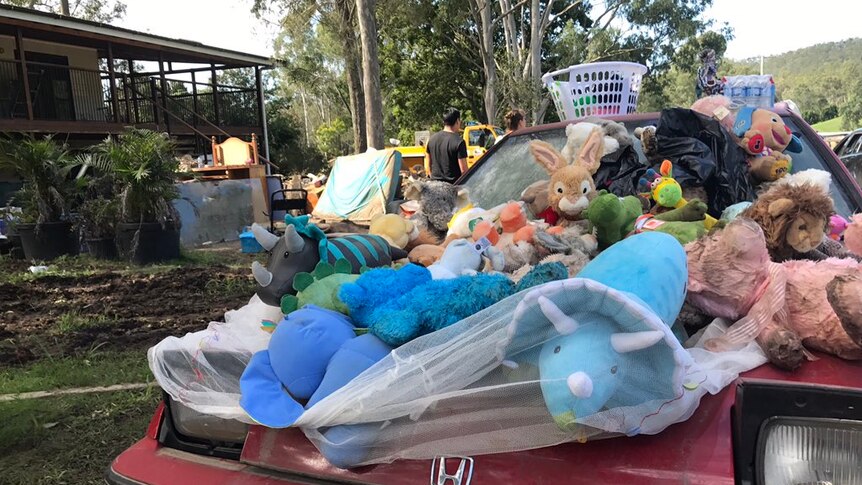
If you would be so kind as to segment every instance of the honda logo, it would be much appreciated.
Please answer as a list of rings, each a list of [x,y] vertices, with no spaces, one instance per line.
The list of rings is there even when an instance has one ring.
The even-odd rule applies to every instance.
[[[469,485],[471,482],[474,463],[473,459],[468,457],[442,457],[437,457],[432,461],[431,480],[431,485]],[[460,461],[456,470],[450,474],[447,470],[447,461],[450,463],[456,460]]]

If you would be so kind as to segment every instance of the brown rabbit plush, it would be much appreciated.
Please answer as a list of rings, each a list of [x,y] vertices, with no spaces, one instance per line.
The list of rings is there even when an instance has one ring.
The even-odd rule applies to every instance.
[[[604,148],[604,136],[600,128],[596,128],[590,134],[573,164],[568,165],[561,154],[550,144],[540,141],[531,141],[530,150],[537,163],[543,166],[551,176],[548,186],[548,195],[549,209],[538,216],[553,225],[567,225],[566,221],[580,220],[582,213],[596,195],[596,191],[593,176],[598,171]]]

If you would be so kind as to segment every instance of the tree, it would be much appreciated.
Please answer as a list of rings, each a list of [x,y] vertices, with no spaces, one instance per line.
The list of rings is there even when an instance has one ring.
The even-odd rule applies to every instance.
[[[356,0],[362,50],[363,89],[365,100],[366,128],[366,137],[368,146],[380,149],[384,148],[383,113],[382,98],[380,86],[380,69],[377,44],[378,40],[375,13],[375,6],[376,0]]]
[[[344,60],[350,100],[350,108],[353,130],[353,144],[355,153],[364,152],[367,148],[365,106],[363,87],[363,77],[361,59],[361,55],[357,48],[355,29],[356,24],[355,3],[351,0],[335,0],[335,9],[338,14],[336,20],[339,27],[339,33],[342,40],[342,49]]]
[[[126,4],[120,0],[70,0],[36,0],[0,0],[1,3],[66,15],[87,20],[109,23],[124,17],[126,12]]]

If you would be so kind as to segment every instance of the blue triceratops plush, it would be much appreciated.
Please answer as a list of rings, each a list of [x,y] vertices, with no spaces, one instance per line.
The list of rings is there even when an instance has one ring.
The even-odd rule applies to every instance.
[[[528,293],[515,312],[510,333],[513,337],[506,345],[512,360],[535,359],[535,352],[518,346],[519,336],[544,332],[545,337],[538,356],[538,363],[542,393],[548,410],[559,427],[567,431],[574,430],[578,421],[601,411],[670,400],[682,390],[683,358],[678,355],[679,344],[671,329],[685,298],[687,277],[686,256],[682,246],[670,235],[654,232],[635,235],[613,245],[588,264],[575,278],[541,286]],[[626,424],[628,434],[638,434],[640,422]]]

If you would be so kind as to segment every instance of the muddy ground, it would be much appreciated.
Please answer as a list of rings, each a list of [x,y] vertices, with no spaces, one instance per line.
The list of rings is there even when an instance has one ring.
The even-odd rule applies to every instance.
[[[129,349],[150,347],[168,335],[180,335],[205,328],[209,321],[222,321],[225,312],[246,304],[255,291],[248,267],[250,257],[238,255],[229,265],[194,262],[161,268],[107,268],[46,275],[35,278],[8,278],[10,274],[26,274],[29,263],[7,260],[0,261],[0,268],[7,276],[0,284],[0,365],[16,365],[49,356],[61,356],[94,349]]]

